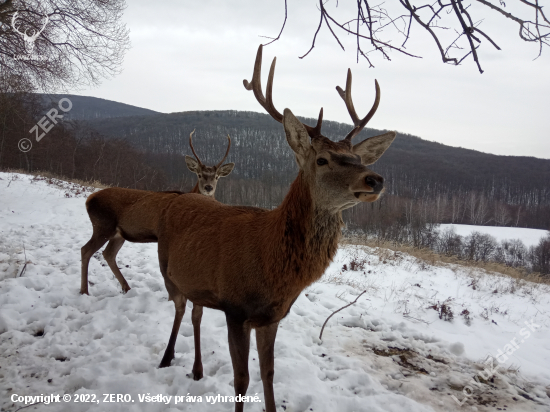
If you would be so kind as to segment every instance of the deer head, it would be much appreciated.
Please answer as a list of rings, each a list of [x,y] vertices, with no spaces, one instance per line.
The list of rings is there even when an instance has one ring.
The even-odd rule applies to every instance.
[[[351,97],[352,74],[348,69],[346,91],[337,86],[337,91],[343,99],[355,126],[344,139],[335,142],[320,134],[323,116],[322,107],[315,127],[307,125],[298,120],[289,109],[285,109],[282,116],[276,109],[272,100],[272,88],[276,58],[274,58],[269,73],[265,98],[262,91],[261,82],[262,45],[260,45],[257,54],[251,83],[244,79],[243,84],[247,90],[252,90],[257,100],[274,119],[283,124],[287,140],[295,155],[299,168],[310,189],[313,202],[318,207],[334,212],[342,211],[360,202],[375,202],[384,190],[384,179],[366,167],[376,162],[391,144],[396,136],[396,132],[388,132],[381,135],[372,137],[353,145],[352,140],[366,125],[375,113],[380,101],[380,89],[377,81],[375,81],[376,93],[375,101],[369,113],[361,120],[357,115]]]
[[[198,178],[198,187],[201,194],[208,196],[214,196],[218,179],[221,177],[225,177],[231,173],[235,165],[233,162],[222,165],[229,152],[231,144],[231,139],[229,135],[227,135],[228,145],[225,155],[221,161],[216,166],[205,166],[201,161],[194,149],[192,142],[192,137],[195,131],[194,129],[189,138],[189,143],[194,156],[195,156],[196,160],[193,157],[185,156],[186,165],[190,171],[197,174]]]
[[[45,19],[43,26],[38,30],[34,28],[27,29],[22,33],[16,26],[16,19],[19,12],[15,12],[12,17],[12,28],[18,33],[22,35],[25,43],[25,49],[28,54],[32,54],[34,50],[35,42],[38,37],[42,32],[45,28],[49,20],[49,16],[46,14]],[[30,36],[27,32],[32,29],[32,33]]]

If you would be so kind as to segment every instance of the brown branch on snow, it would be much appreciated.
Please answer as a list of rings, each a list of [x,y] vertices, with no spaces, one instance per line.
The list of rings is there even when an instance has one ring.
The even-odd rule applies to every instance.
[[[26,251],[24,244],[23,243],[24,254],[25,262],[23,267],[19,275],[19,276],[16,274],[16,278],[17,277],[22,277],[26,269],[28,261],[27,262]]]
[[[352,305],[357,302],[358,299],[365,293],[366,293],[366,290],[357,296],[357,297],[354,301],[350,303],[335,311],[330,315],[328,317],[325,321],[323,325],[319,336],[319,340],[321,340],[324,329],[328,321],[333,315],[346,308]]]

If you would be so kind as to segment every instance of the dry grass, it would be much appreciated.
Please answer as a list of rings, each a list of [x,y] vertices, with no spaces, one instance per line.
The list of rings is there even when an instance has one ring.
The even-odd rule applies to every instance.
[[[466,268],[479,269],[489,273],[501,275],[518,280],[523,280],[541,284],[545,284],[550,285],[550,279],[538,273],[528,273],[526,269],[510,267],[496,262],[486,262],[461,260],[454,256],[448,256],[439,254],[429,249],[420,249],[412,246],[396,244],[389,242],[384,242],[358,237],[352,237],[348,238],[343,238],[340,243],[343,245],[360,245],[375,248],[380,248],[378,253],[381,254],[381,260],[384,260],[382,255],[387,254],[388,250],[405,253],[412,256],[428,265],[436,266],[459,265]]]

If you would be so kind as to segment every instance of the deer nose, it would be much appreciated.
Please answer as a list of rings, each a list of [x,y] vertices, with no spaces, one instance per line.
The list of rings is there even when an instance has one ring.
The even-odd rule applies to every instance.
[[[213,190],[213,187],[211,185],[207,185],[204,187],[207,192],[209,192]]]
[[[366,177],[365,178],[365,183],[372,188],[375,193],[379,193],[382,189],[383,187],[384,181],[383,177],[379,176],[368,176]]]

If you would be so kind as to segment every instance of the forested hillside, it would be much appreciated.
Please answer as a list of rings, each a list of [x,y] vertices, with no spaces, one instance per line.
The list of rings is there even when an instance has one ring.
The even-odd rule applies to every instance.
[[[71,117],[53,127],[39,143],[29,131],[53,104],[44,105],[44,96],[30,94],[26,95],[0,95],[1,126],[0,169],[17,168],[32,171],[43,170],[70,177],[101,182],[118,186],[157,190],[175,189],[185,191],[194,185],[196,178],[185,166],[184,155],[190,154],[189,133],[196,128],[195,147],[203,162],[214,165],[222,158],[226,148],[226,133],[232,137],[232,147],[227,160],[237,163],[234,172],[217,186],[217,198],[226,203],[251,205],[271,208],[280,203],[297,171],[293,155],[286,141],[282,126],[267,115],[253,112],[213,111],[162,114],[128,105],[88,97],[68,95],[72,102]],[[382,238],[398,241],[411,236],[411,227],[423,228],[430,223],[457,223],[550,229],[550,160],[530,157],[498,156],[423,140],[405,133],[398,133],[398,137],[383,157],[372,168],[384,176],[388,190],[382,200],[371,205],[361,205],[345,213],[350,228],[359,228]],[[323,133],[333,139],[342,138],[352,126],[324,120]],[[25,138],[32,139],[33,149],[24,153],[18,149],[18,142]],[[356,140],[379,134],[381,130],[365,129]],[[313,124],[313,119],[305,119],[306,123]]]
[[[75,120],[83,120],[105,118],[159,114],[159,112],[109,100],[87,96],[52,94],[41,94],[40,96],[46,107],[57,107],[60,99],[67,98],[72,102],[72,109],[63,115],[68,119]],[[69,107],[66,103],[63,107]]]
[[[498,156],[466,149],[452,147],[428,141],[400,132],[394,143],[373,169],[382,174],[388,182],[388,196],[376,206],[384,216],[380,216],[375,212],[365,216],[363,208],[353,208],[353,214],[358,222],[368,217],[376,221],[383,218],[396,219],[396,215],[403,216],[405,208],[421,208],[425,220],[437,222],[507,225],[515,225],[546,229],[550,228],[550,160],[530,157]],[[165,172],[170,184],[190,187],[193,176],[187,172],[181,155],[190,153],[188,142],[189,133],[196,128],[195,147],[206,162],[215,163],[223,156],[225,134],[231,134],[233,145],[229,159],[237,164],[232,179],[238,186],[224,184],[219,187],[220,198],[232,203],[244,203],[271,207],[279,203],[296,171],[292,153],[286,142],[282,126],[267,115],[252,112],[213,111],[209,112],[189,112],[97,120],[89,122],[93,128],[106,136],[124,138],[132,145],[148,153],[151,161]],[[351,129],[350,125],[324,121],[323,132],[327,137],[341,138]],[[376,129],[365,129],[357,140],[384,132]],[[304,119],[305,123],[314,124],[314,119]]]

